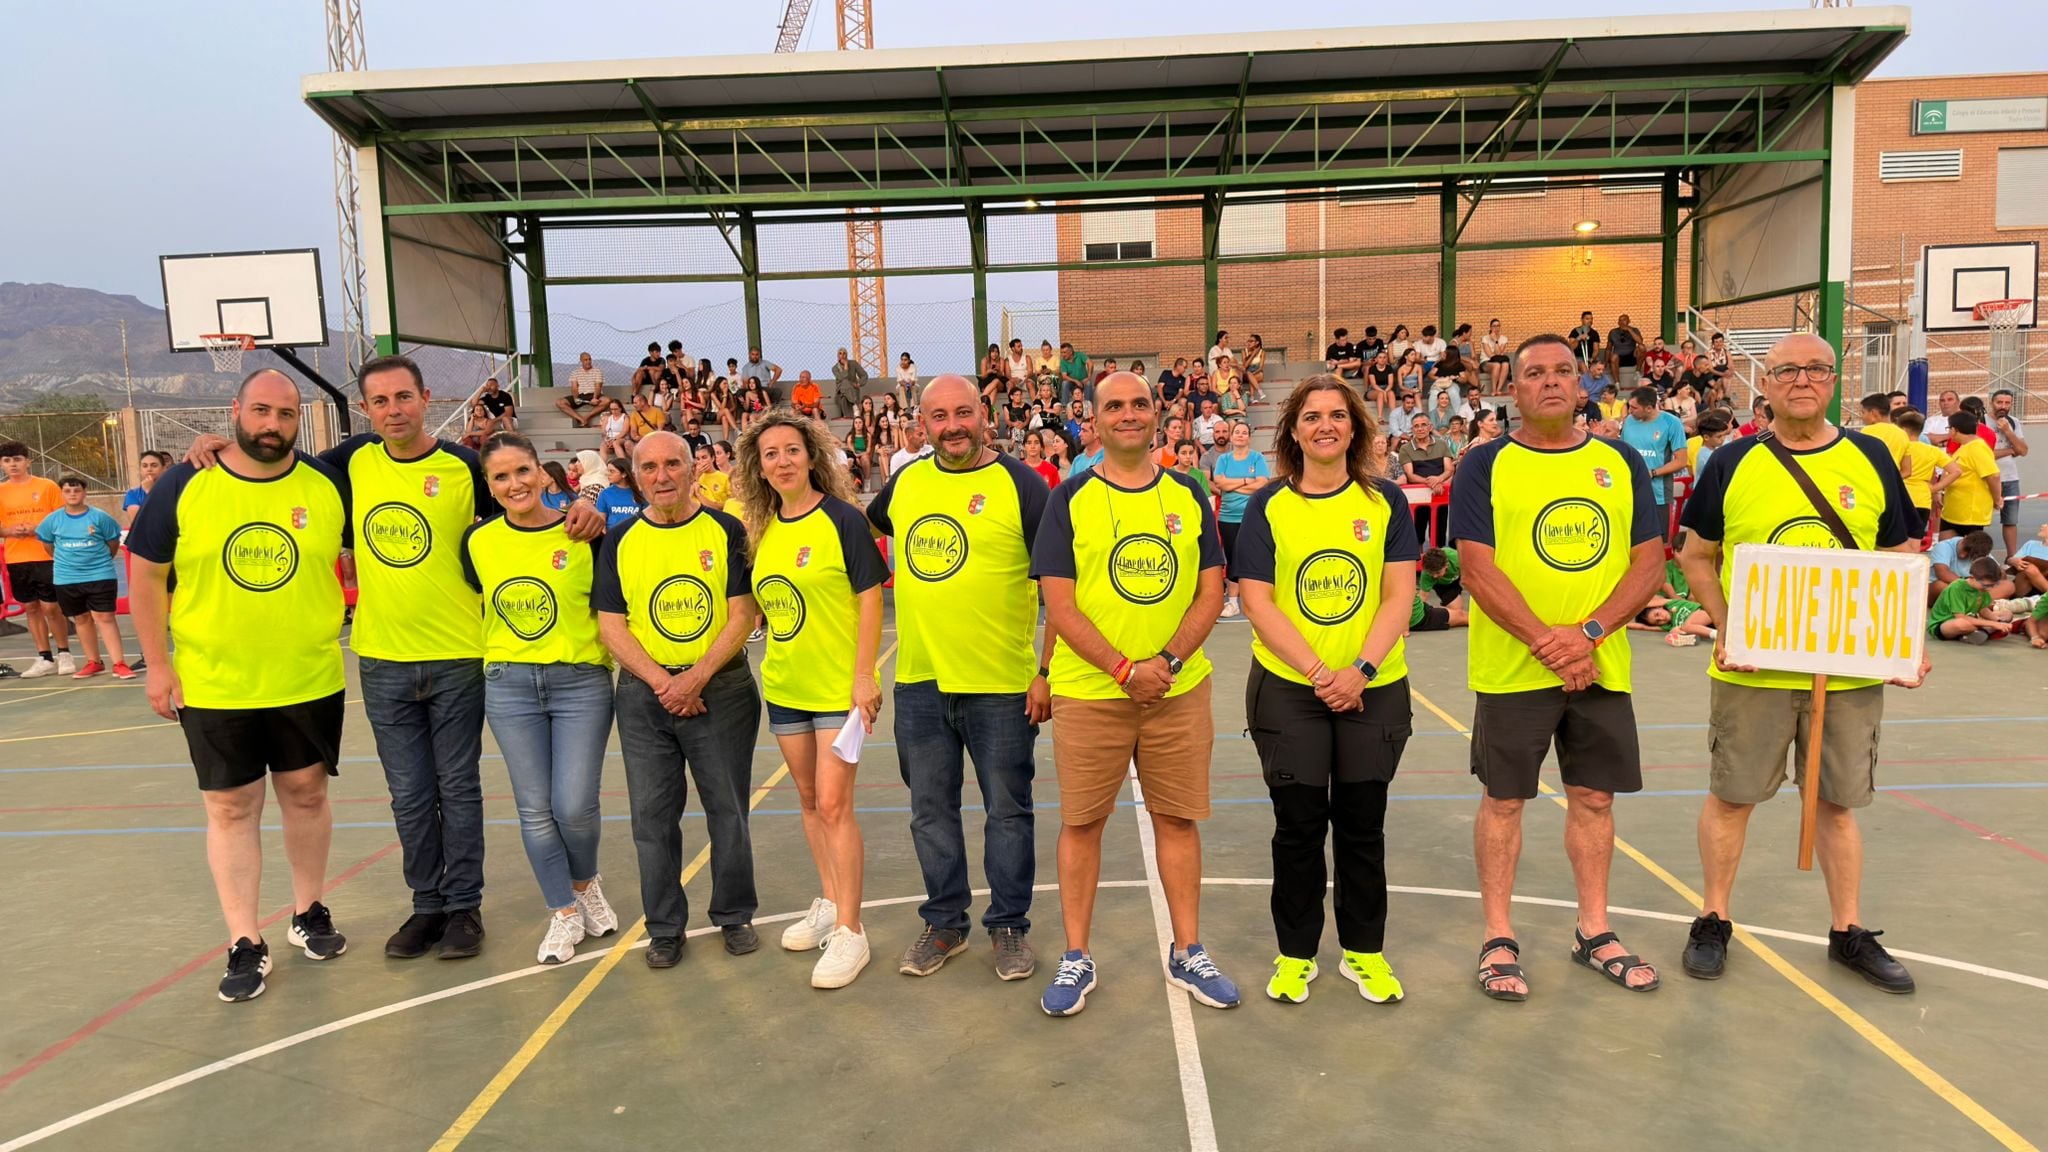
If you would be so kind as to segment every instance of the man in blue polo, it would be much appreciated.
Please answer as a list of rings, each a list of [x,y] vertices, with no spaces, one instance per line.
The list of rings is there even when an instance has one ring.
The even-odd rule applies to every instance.
[[[1651,479],[1652,491],[1660,517],[1660,532],[1670,531],[1668,507],[1669,478],[1686,467],[1686,432],[1679,416],[1660,409],[1657,391],[1643,385],[1629,392],[1628,416],[1621,421],[1620,438],[1628,447],[1639,452]]]

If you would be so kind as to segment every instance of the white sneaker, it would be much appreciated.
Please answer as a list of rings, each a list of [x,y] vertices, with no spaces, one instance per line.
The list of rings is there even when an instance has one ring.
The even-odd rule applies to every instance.
[[[566,962],[575,955],[575,946],[587,937],[581,914],[551,914],[547,932],[538,950],[538,961],[544,964],[558,964]]]
[[[59,668],[58,664],[52,660],[39,657],[21,674],[21,678],[26,679],[52,676],[58,674]]]
[[[866,935],[848,928],[840,927],[832,931],[828,938],[824,953],[815,966],[811,978],[811,986],[822,989],[842,988],[850,984],[869,963],[871,956]]]
[[[56,669],[59,674],[66,677],[76,676],[77,666],[73,655],[67,651],[59,651],[56,656]]]
[[[1227,599],[1220,613],[1220,619],[1227,619],[1237,617],[1240,613],[1238,602],[1234,599]]]
[[[815,899],[806,915],[786,928],[781,938],[781,946],[790,951],[806,951],[826,946],[836,923],[836,904],[821,897]]]
[[[576,905],[586,936],[604,937],[618,930],[618,918],[606,899],[601,888],[601,876],[593,876],[587,888],[576,894]]]

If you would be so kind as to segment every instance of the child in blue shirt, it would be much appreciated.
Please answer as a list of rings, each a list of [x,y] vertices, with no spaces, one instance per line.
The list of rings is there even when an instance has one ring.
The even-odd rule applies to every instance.
[[[115,612],[117,604],[117,573],[112,559],[120,548],[121,526],[111,515],[86,503],[87,481],[75,475],[62,478],[59,483],[64,506],[43,519],[36,529],[36,535],[53,553],[52,581],[60,611],[73,622],[87,661],[74,675],[81,680],[109,671],[99,654],[103,639],[117,679],[133,679],[137,675],[126,662]]]

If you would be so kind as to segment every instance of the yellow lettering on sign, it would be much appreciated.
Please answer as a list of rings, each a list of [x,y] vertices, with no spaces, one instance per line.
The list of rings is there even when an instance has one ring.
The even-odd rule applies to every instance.
[[[1805,625],[1804,644],[1804,651],[1814,653],[1819,651],[1819,644],[1815,629],[1815,624],[1819,617],[1819,588],[1822,572],[1818,566],[1809,566],[1805,582],[1806,593],[1803,617]]]
[[[1839,628],[1843,654],[1856,655],[1856,641],[1854,627],[1857,615],[1856,597],[1862,574],[1861,570],[1850,570],[1846,575],[1846,586],[1837,592],[1837,599],[1842,608],[1842,617]]]
[[[1754,648],[1760,645],[1760,624],[1763,576],[1761,565],[1753,565],[1748,569],[1745,580],[1743,632],[1745,647]]]

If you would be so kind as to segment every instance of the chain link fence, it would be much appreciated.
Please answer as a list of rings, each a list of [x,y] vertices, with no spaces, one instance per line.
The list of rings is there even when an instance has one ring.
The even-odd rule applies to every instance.
[[[126,485],[123,448],[118,414],[103,410],[58,412],[25,412],[0,415],[0,442],[19,441],[29,449],[31,473],[55,480],[67,475],[84,476],[93,492],[121,491]]]

